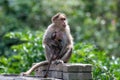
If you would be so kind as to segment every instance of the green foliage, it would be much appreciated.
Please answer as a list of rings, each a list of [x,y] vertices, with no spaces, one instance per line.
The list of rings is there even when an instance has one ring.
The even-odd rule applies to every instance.
[[[98,79],[103,80],[118,80],[120,79],[119,74],[120,76],[120,67],[119,69],[120,64],[120,60],[119,58],[115,58],[115,56],[113,56],[109,57],[106,53],[107,52],[101,51],[94,46],[94,45],[87,43],[77,43],[74,47],[74,51],[71,58],[70,62],[75,63],[80,63],[78,62],[83,63],[88,63],[92,64],[93,68],[93,79],[96,80],[100,80]]]
[[[75,46],[74,47],[74,51],[71,59],[70,62],[74,62],[89,63],[93,64],[93,77],[95,80],[99,79],[104,80],[112,80],[114,79],[119,80],[120,71],[119,67],[120,61],[119,55],[120,49],[120,16],[120,1],[118,0],[64,0],[60,0],[58,3],[58,0],[30,0],[32,1],[26,0],[0,0],[0,73],[19,73],[23,71],[26,71],[32,64],[32,63],[41,61],[45,59],[43,50],[42,45],[42,37],[44,28],[46,28],[51,22],[51,16],[52,16],[58,12],[63,12],[67,15],[69,24],[71,28],[71,31],[74,37]]]
[[[10,47],[10,51],[8,53],[8,51],[4,53],[7,53],[7,56],[4,55],[0,57],[1,58],[0,63],[1,65],[0,66],[1,70],[0,68],[0,73],[21,73],[19,72],[24,71],[28,69],[32,64],[32,63],[41,61],[45,59],[43,50],[42,45],[42,34],[44,33],[40,32],[36,31],[37,32],[33,31],[35,32],[31,31],[26,31],[22,32],[12,32],[5,35],[5,37],[13,38],[17,38],[16,37],[20,39],[20,40],[24,40],[26,42],[19,44],[13,45]]]
[[[20,41],[20,39],[16,37],[12,38],[9,37],[5,37],[6,34],[10,32],[17,31],[21,31],[24,27],[24,30],[29,29],[25,24],[15,18],[11,16],[7,16],[2,13],[0,13],[0,56],[5,55],[7,56],[8,52],[9,54],[10,49],[9,49],[12,45],[21,44],[19,43],[24,43],[24,41]]]
[[[5,35],[5,37],[15,38],[16,37],[22,40],[26,41],[27,42],[18,45],[14,45],[10,47],[11,51],[12,54],[9,53],[9,56],[5,57],[6,56],[1,56],[0,64],[1,64],[0,68],[0,73],[19,73],[27,70],[32,64],[33,63],[45,60],[44,54],[42,46],[42,39],[43,33],[39,31],[26,31],[24,32],[12,32]],[[115,56],[113,56],[109,57],[106,52],[102,51],[99,50],[95,45],[87,43],[76,43],[74,46],[74,50],[72,56],[70,60],[70,62],[75,63],[88,63],[93,65],[93,77],[95,80],[98,79],[108,80],[111,79],[120,79],[119,74],[120,74],[120,70],[119,68],[120,64],[120,60],[119,58],[115,58]]]

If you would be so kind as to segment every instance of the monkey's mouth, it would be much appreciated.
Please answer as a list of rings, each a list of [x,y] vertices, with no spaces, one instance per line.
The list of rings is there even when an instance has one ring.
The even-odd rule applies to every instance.
[[[64,22],[63,27],[66,27],[66,24]]]

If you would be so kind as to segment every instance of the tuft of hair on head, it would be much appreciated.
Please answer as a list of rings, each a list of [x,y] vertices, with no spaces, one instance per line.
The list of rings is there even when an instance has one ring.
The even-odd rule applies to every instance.
[[[62,15],[66,17],[67,16],[63,13],[59,12],[57,14],[53,16],[51,20],[52,20],[53,23],[57,18],[59,18],[60,15]]]

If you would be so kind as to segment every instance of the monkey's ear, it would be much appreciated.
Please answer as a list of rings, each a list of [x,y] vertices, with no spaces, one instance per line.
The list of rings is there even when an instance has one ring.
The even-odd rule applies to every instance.
[[[51,20],[52,20],[53,23],[57,18],[58,18],[60,14],[59,13],[57,14],[54,16],[53,16]]]

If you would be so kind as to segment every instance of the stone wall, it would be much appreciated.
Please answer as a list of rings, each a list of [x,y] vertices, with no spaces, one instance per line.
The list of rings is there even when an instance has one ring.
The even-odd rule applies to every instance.
[[[92,66],[89,64],[81,64],[77,63],[73,64],[68,63],[66,64],[59,64],[57,65],[53,64],[51,65],[49,70],[48,77],[49,77],[65,80],[92,80]],[[43,77],[44,76],[47,69],[47,65],[40,67],[35,71],[35,76],[39,76]]]
[[[68,64],[61,64],[55,65],[57,64],[51,64],[48,76],[48,78],[43,78],[43,76],[44,76],[47,69],[47,66],[49,65],[46,65],[42,66],[35,70],[35,75],[33,76],[21,76],[14,74],[16,75],[11,74],[7,75],[8,74],[4,75],[0,75],[0,80],[92,80],[92,66],[89,64],[82,64],[76,63],[74,64],[70,63],[66,63]]]

